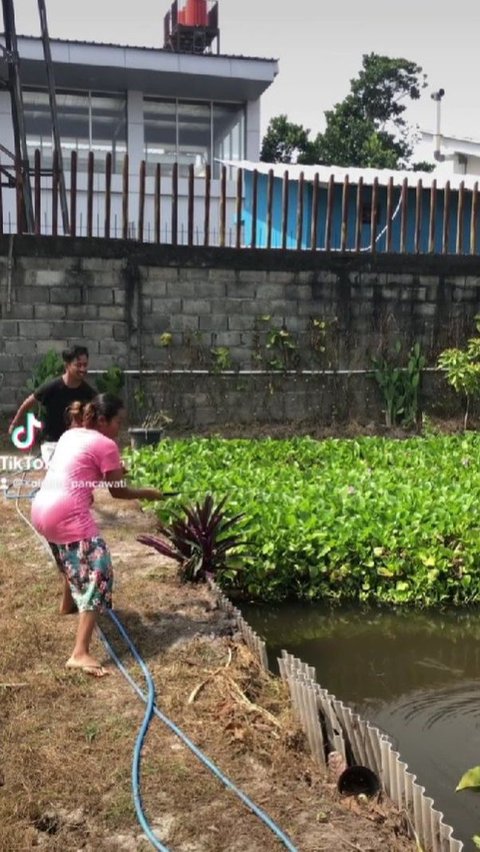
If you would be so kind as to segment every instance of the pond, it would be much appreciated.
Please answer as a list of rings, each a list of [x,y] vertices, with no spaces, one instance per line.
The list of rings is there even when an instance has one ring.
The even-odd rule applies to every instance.
[[[440,810],[444,813],[446,822],[453,826],[455,836],[464,842],[466,850],[473,850],[472,836],[480,833],[480,792],[466,791],[455,793],[456,784],[467,769],[480,764],[480,610],[429,613],[349,609],[327,609],[314,605],[291,604],[272,607],[247,605],[242,607],[243,615],[258,634],[267,641],[271,669],[277,670],[276,660],[283,648],[316,668],[318,682],[387,734]]]

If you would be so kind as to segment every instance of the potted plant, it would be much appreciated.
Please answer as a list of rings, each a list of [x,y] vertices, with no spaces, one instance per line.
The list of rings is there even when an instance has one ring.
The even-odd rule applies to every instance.
[[[163,435],[165,426],[173,421],[162,411],[156,410],[155,403],[153,397],[147,397],[142,387],[134,395],[137,412],[145,412],[139,425],[128,428],[130,439],[131,449],[138,449],[143,446],[155,446],[159,442]]]

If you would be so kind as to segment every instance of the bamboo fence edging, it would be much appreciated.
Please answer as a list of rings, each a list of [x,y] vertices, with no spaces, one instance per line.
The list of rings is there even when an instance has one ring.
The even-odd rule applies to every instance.
[[[315,669],[283,650],[282,655],[278,660],[280,675],[288,687],[293,710],[305,734],[313,758],[326,770],[328,752],[337,751],[346,761],[349,754],[353,756],[350,764],[367,766],[377,774],[382,788],[399,810],[406,812],[418,842],[424,852],[462,852],[464,844],[453,836],[453,828],[445,822],[443,813],[434,807],[434,802],[394,748],[390,738],[317,683]],[[211,586],[222,609],[234,619],[244,641],[265,671],[269,671],[266,643],[256,634],[237,609],[213,581]]]

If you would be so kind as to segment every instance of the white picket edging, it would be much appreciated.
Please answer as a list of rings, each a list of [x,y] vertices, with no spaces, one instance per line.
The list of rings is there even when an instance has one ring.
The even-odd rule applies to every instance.
[[[424,852],[462,852],[464,847],[462,842],[454,838],[452,827],[445,823],[443,814],[435,808],[433,799],[427,795],[424,787],[420,785],[398,753],[387,735],[352,711],[349,707],[316,682],[316,669],[283,650],[282,657],[278,659],[280,675],[288,687],[294,712],[306,736],[312,756],[322,767],[327,768],[327,753],[336,752],[347,762],[349,756],[351,765],[363,765],[374,771],[380,780],[381,787],[397,807],[408,815],[409,822],[419,844]],[[235,619],[236,625],[246,644],[265,670],[269,670],[266,644],[247,623],[240,612],[215,584],[211,584],[222,608]]]

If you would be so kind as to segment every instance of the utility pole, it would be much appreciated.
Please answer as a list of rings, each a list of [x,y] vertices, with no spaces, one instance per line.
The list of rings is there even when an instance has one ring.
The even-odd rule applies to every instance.
[[[12,117],[14,133],[16,163],[21,175],[27,232],[34,233],[34,217],[30,177],[28,151],[27,146],[23,102],[19,69],[19,60],[13,0],[2,0],[5,36],[5,56],[8,66],[8,75],[12,109]],[[21,223],[16,223],[18,229]]]

